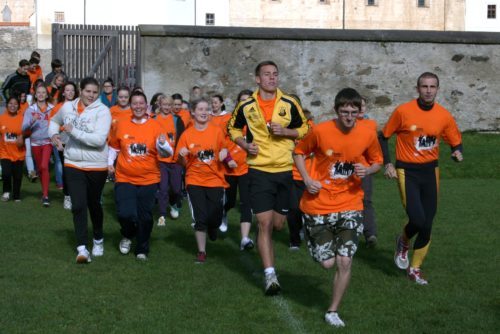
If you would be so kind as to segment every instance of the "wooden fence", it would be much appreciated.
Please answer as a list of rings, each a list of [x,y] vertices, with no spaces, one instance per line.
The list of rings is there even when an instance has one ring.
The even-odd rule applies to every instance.
[[[114,26],[59,24],[52,24],[52,59],[61,59],[66,73],[71,80],[78,82],[85,77],[90,76],[95,77],[101,83],[108,77],[112,78],[116,86],[124,85],[130,87],[140,82],[140,49],[137,26]]]

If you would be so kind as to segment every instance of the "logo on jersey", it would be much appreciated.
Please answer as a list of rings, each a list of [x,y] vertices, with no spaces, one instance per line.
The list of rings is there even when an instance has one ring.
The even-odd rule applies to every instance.
[[[147,154],[147,145],[143,143],[133,143],[128,146],[128,152],[130,156],[134,157],[139,156],[143,156]]]
[[[215,154],[213,150],[211,149],[207,150],[204,150],[198,151],[197,156],[199,161],[209,164],[215,158]]]
[[[415,138],[415,147],[417,151],[427,150],[431,150],[438,146],[438,142],[436,137],[435,136],[425,135],[419,135],[421,136]]]
[[[348,162],[344,162],[338,161],[333,164],[329,167],[330,173],[330,178],[333,179],[345,179],[349,178],[353,173],[354,175],[354,162],[350,161]]]
[[[280,109],[278,113],[279,116],[284,117],[286,115],[286,111],[285,107],[284,107],[280,108]]]
[[[7,132],[6,134],[5,132],[4,141],[7,142],[15,142],[17,139],[17,135],[15,133],[11,133]]]
[[[170,132],[168,132],[167,135],[168,138],[171,143],[174,143],[175,138],[174,133]]]

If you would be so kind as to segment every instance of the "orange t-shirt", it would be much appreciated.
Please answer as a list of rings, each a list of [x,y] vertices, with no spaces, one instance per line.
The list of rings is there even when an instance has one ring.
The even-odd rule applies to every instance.
[[[148,119],[145,123],[139,124],[129,121],[122,121],[118,123],[114,135],[108,144],[113,148],[119,150],[115,172],[116,182],[130,183],[136,185],[149,185],[159,183],[160,179],[160,172],[158,162],[158,151],[156,145],[156,141],[158,137],[163,131],[159,124],[155,120]]]
[[[34,92],[34,88],[33,86],[36,80],[41,79],[43,79],[43,76],[42,71],[40,66],[37,66],[33,71],[29,70],[28,69],[27,74],[29,77],[31,86],[30,89],[30,94],[33,94]]]
[[[439,142],[442,137],[449,145],[454,146],[461,144],[461,134],[453,117],[448,111],[439,104],[435,103],[432,109],[428,111],[420,109],[416,99],[415,99],[396,108],[383,129],[383,137],[390,138],[395,132],[397,136],[396,147],[396,159],[401,162],[421,164],[438,160],[439,156]]]
[[[130,120],[132,116],[132,112],[130,108],[124,109],[117,105],[110,107],[110,111],[112,119],[110,130],[108,137],[108,142],[113,135],[113,134],[116,130],[117,123],[123,120],[128,121]]]
[[[246,162],[247,154],[245,150],[235,143],[230,139],[227,130],[227,125],[232,115],[231,113],[227,113],[222,115],[211,115],[211,119],[210,122],[214,125],[218,126],[223,132],[225,137],[225,146],[228,150],[229,153],[238,166],[235,168],[229,168],[226,163],[224,163],[225,175],[238,176],[246,174],[248,171],[248,165]]]
[[[183,122],[186,129],[190,126],[192,125],[191,115],[189,111],[185,109],[182,109],[178,112],[174,112],[175,114],[176,115],[181,118]]]
[[[10,116],[7,111],[4,114],[0,115],[0,158],[9,160],[14,161],[21,161],[25,159],[25,146],[18,147],[16,143],[18,136],[22,136],[22,128],[23,116],[19,113],[15,116]]]
[[[271,100],[262,100],[260,94],[258,94],[257,97],[259,106],[265,119],[266,123],[270,123],[271,122],[275,104],[276,100],[276,98],[275,98]]]
[[[185,130],[179,139],[176,150],[175,157],[178,158],[179,150],[184,147],[188,149],[190,153],[185,157],[186,161],[186,185],[195,185],[207,187],[228,187],[224,177],[224,171],[223,162],[219,161],[219,152],[223,149],[225,144],[223,131],[220,128],[209,123],[204,130],[199,130],[192,126]]]
[[[29,103],[27,102],[23,102],[25,103],[21,103],[18,111],[18,114],[24,115],[25,111],[28,109],[29,105]]]
[[[171,147],[175,150],[177,133],[176,132],[175,122],[174,118],[172,114],[165,115],[160,112],[155,119],[155,120],[161,127],[166,135],[168,141]],[[174,155],[166,158],[164,157],[159,157],[159,161],[169,163],[175,163]]]
[[[361,187],[361,179],[354,174],[354,163],[361,163],[366,166],[376,163],[382,164],[383,160],[381,149],[375,132],[364,126],[355,125],[348,134],[344,133],[337,127],[335,119],[316,125],[313,129],[295,148],[295,153],[307,156],[313,152],[312,166],[309,174],[312,179],[321,181],[322,187],[318,194],[313,195],[305,190],[300,203],[300,209],[306,214],[326,214],[351,210],[363,210],[363,191]]]

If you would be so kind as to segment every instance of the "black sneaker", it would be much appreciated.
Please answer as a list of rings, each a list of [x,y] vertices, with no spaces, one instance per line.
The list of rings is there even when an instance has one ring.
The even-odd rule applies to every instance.
[[[48,197],[43,197],[42,200],[42,205],[45,207],[49,207],[50,205],[50,201]]]

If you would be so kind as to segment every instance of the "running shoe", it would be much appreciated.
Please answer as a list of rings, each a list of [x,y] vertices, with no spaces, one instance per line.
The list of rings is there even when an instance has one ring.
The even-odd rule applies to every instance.
[[[165,218],[164,216],[160,216],[157,223],[157,226],[162,227],[166,226],[165,222]]]
[[[32,171],[28,173],[28,177],[29,181],[33,183],[36,182],[36,181],[38,177],[35,171]]]
[[[48,197],[43,197],[42,200],[42,205],[45,207],[49,207],[50,205],[50,201]]]
[[[326,313],[325,314],[325,321],[329,324],[335,327],[345,327],[345,323],[341,320],[337,312],[334,312],[330,311]]]
[[[125,255],[129,253],[130,252],[131,244],[131,240],[127,238],[122,238],[119,244],[119,250],[121,254]]]
[[[103,256],[104,252],[103,239],[99,240],[95,240],[95,238],[93,241],[92,256],[96,257]]]
[[[179,216],[179,211],[175,205],[172,205],[170,208],[170,215],[172,219],[177,219]]]
[[[219,230],[223,233],[227,232],[228,228],[228,222],[227,215],[228,214],[224,213],[222,219],[221,225],[219,226]]]
[[[292,251],[299,251],[300,249],[300,244],[290,243],[289,246],[289,250]]]
[[[241,251],[246,250],[250,250],[254,248],[254,243],[251,239],[247,238],[245,238],[241,240],[240,245],[240,249]]]
[[[420,268],[417,268],[409,267],[407,271],[408,277],[409,279],[419,285],[427,285],[428,283],[429,282],[425,279],[424,279],[421,271]]]
[[[142,261],[147,261],[147,259],[148,259],[146,254],[142,253],[140,253],[136,255],[136,259]]]
[[[277,276],[275,272],[269,274],[265,274],[265,295],[271,296],[276,295],[280,292],[281,288],[281,287],[278,281]]]
[[[76,258],[76,262],[79,264],[81,264],[90,263],[91,261],[90,253],[88,251],[83,245],[82,248],[78,250],[78,254]]]
[[[198,252],[197,255],[195,262],[195,263],[202,264],[206,262],[206,256],[207,258],[206,252]]]
[[[396,252],[395,250],[394,260],[396,265],[399,269],[406,270],[409,266],[409,261],[408,254],[409,244],[404,242],[401,236],[398,236],[396,240]]]
[[[4,192],[6,193],[3,193],[0,199],[1,201],[6,202],[10,200],[10,193],[8,192]]]
[[[63,204],[63,208],[66,210],[70,210],[72,209],[72,205],[71,198],[70,196],[66,196],[65,194]]]

